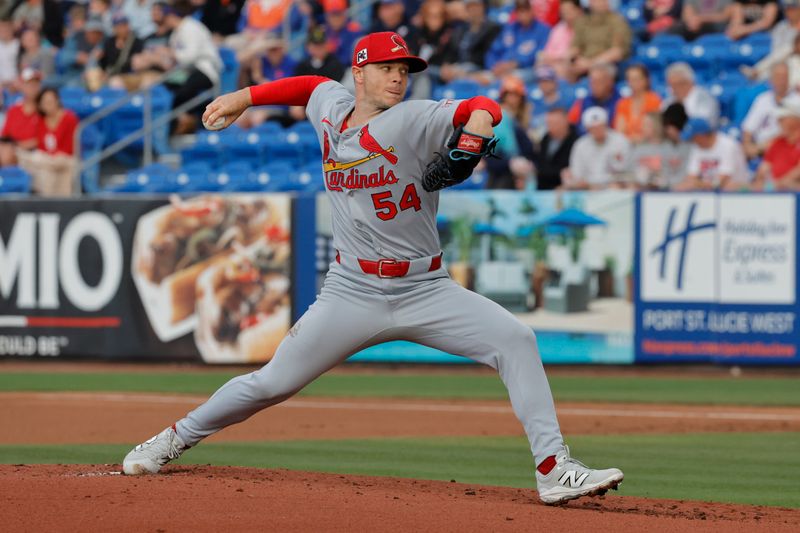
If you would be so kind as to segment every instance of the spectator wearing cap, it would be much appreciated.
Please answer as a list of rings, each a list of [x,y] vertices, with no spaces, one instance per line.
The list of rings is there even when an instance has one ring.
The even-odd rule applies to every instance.
[[[678,191],[703,190],[734,190],[745,185],[748,180],[748,169],[744,153],[740,144],[732,138],[720,132],[705,118],[693,117],[691,115],[682,132],[682,140],[693,142],[686,170],[687,174],[683,181],[673,188]]]
[[[731,16],[729,24],[725,32],[727,36],[733,40],[737,40],[757,32],[767,31],[771,29],[775,23],[780,13],[776,0],[735,0],[732,6]]]
[[[167,53],[171,66],[182,67],[167,79],[165,85],[173,93],[173,108],[179,107],[220,82],[220,74],[222,70],[222,61],[210,31],[200,22],[191,16],[194,9],[189,1],[179,2],[172,6],[164,6],[165,24],[171,31]],[[196,126],[198,115],[205,105],[200,104],[183,114],[173,126],[174,132],[183,133],[193,131]]]
[[[578,138],[577,130],[568,120],[566,108],[558,105],[554,105],[546,108],[544,119],[546,131],[534,153],[534,162],[536,174],[537,190],[551,190],[560,188],[562,184],[562,175],[569,166],[572,149]]]
[[[757,170],[754,182],[754,189],[767,191],[774,190],[800,190],[800,101],[797,97],[784,100],[777,112],[777,118],[779,123],[780,133],[774,140],[766,152]]]
[[[526,89],[523,81],[515,76],[508,76],[502,80],[499,99],[503,113],[503,117],[500,123],[495,128],[495,135],[498,140],[497,151],[499,158],[487,158],[486,161],[489,178],[487,187],[491,189],[512,189],[523,190],[527,188],[528,184],[532,184],[534,149],[533,144],[526,133],[527,125],[530,115],[530,104],[527,99]]]
[[[771,31],[771,45],[769,54],[752,67],[742,66],[740,70],[751,79],[765,79],[769,76],[771,67],[777,63],[787,61],[791,55],[799,55],[797,36],[800,28],[800,0],[782,0],[781,4],[783,16],[782,20],[775,25]],[[791,82],[791,87],[797,87],[797,83]]]
[[[0,20],[0,91],[5,88],[11,88],[16,82],[18,75],[17,62],[20,45],[19,40],[15,37],[12,23],[8,20]]]
[[[741,126],[743,148],[748,159],[753,159],[762,156],[768,147],[781,131],[778,119],[778,114],[785,99],[797,98],[797,93],[789,88],[789,69],[786,63],[778,63],[772,67],[772,73],[770,81],[771,89],[759,94],[753,102]]]
[[[99,64],[103,71],[105,77],[113,87],[126,88],[125,77],[132,72],[132,57],[143,51],[143,43],[132,30],[126,15],[121,12],[115,15],[113,19],[114,34],[106,38],[103,47],[103,53],[100,59]]]
[[[295,71],[295,75],[315,75],[324,76],[337,81],[341,80],[344,76],[346,68],[344,64],[339,60],[337,56],[331,53],[327,45],[326,34],[324,28],[316,27],[310,30],[307,37],[306,46],[308,57],[299,63]]]
[[[247,85],[255,85],[288,77],[294,76],[297,65],[293,58],[286,53],[286,46],[283,40],[276,36],[272,36],[268,41],[265,56],[254,60],[250,72],[250,78]],[[246,128],[255,127],[269,120],[274,120],[280,122],[285,126],[291,125],[296,120],[290,117],[290,108],[286,106],[255,106],[247,109],[236,123],[239,127]],[[295,111],[295,115],[299,117],[299,113]]]
[[[79,119],[72,111],[63,108],[57,90],[49,87],[40,92],[37,98],[38,111],[41,117],[38,127],[37,138],[37,148],[33,151],[19,153],[20,164],[32,177],[32,190],[42,196],[69,196],[73,189],[76,167],[73,144]]]
[[[688,40],[692,40],[704,34],[724,32],[731,18],[733,9],[732,0],[683,0],[683,6],[681,14],[681,24],[676,27],[676,31],[681,34]]]
[[[328,47],[331,53],[334,53],[343,65],[347,65],[352,58],[353,50],[357,41],[363,34],[360,25],[356,22],[349,19],[347,11],[347,0],[323,0],[322,4],[325,14],[325,29]]]
[[[559,7],[560,15],[560,21],[551,29],[546,45],[538,57],[538,63],[554,68],[561,79],[567,79],[571,77],[571,54],[575,23],[584,13],[577,0],[562,0]]]
[[[441,80],[446,83],[459,78],[463,78],[469,75],[480,76],[479,72],[486,68],[487,55],[491,46],[501,31],[500,25],[486,18],[486,8],[483,0],[465,0],[466,23],[454,29],[445,52],[440,73]],[[489,80],[481,78],[484,82]]]
[[[571,153],[569,166],[562,175],[563,188],[573,190],[583,190],[602,189],[617,186],[626,186],[629,175],[630,151],[630,144],[624,136],[609,127],[609,114],[603,107],[590,107],[584,111],[581,119],[583,128],[588,132],[576,141]]]
[[[376,32],[391,31],[396,33],[402,37],[406,42],[412,54],[417,54],[419,38],[417,28],[410,21],[407,15],[405,3],[401,0],[380,0],[377,9],[377,16],[370,30],[370,33]]]
[[[544,49],[550,33],[550,27],[536,20],[529,0],[515,0],[515,19],[511,24],[507,24],[500,35],[493,43],[487,58],[487,63],[496,77],[500,78],[513,72],[527,81],[532,81],[532,68],[536,62],[538,53]]]
[[[669,87],[669,95],[662,105],[667,106],[675,102],[681,103],[689,117],[697,117],[706,119],[710,124],[717,125],[720,113],[719,104],[715,97],[696,84],[694,71],[686,62],[678,62],[670,65],[666,71],[666,80]]]
[[[579,132],[583,134],[582,117],[585,111],[592,107],[599,107],[604,108],[612,124],[615,118],[616,105],[620,97],[615,85],[616,67],[611,63],[594,64],[589,72],[589,93],[586,97],[576,100],[570,110],[569,117],[571,122],[579,126]]]
[[[531,123],[531,126],[535,133],[533,137],[538,138],[545,133],[545,119],[547,110],[553,107],[558,107],[568,111],[574,101],[561,91],[559,81],[555,69],[549,66],[543,65],[534,69],[534,77],[541,95],[537,99],[537,105],[534,106]]]
[[[267,43],[267,48],[264,57],[255,59],[251,69],[251,77],[249,85],[258,84],[288,77],[295,75],[297,64],[292,57],[286,54],[286,46],[283,40],[276,36],[272,36]]]
[[[661,97],[651,89],[649,72],[643,64],[630,65],[626,70],[626,81],[631,92],[629,96],[618,99],[614,116],[614,128],[624,134],[632,144],[637,144],[643,140],[643,124],[645,116],[651,113],[657,113],[661,107]]]
[[[17,152],[21,150],[31,150],[36,148],[39,124],[41,118],[38,112],[37,98],[41,88],[41,73],[32,69],[23,69],[20,74],[19,87],[22,94],[22,99],[8,108],[4,125],[0,134],[0,166],[14,166],[17,162]]]
[[[246,0],[205,0],[202,6],[201,21],[211,32],[217,42],[222,42],[225,38],[238,33],[239,29],[238,25],[242,15]]]
[[[103,26],[102,22],[96,18],[89,18],[81,29],[66,38],[65,45],[58,57],[59,67],[68,85],[82,84],[84,72],[90,68],[95,68],[102,54],[104,37]]]
[[[29,29],[39,32],[43,26],[44,16],[43,0],[27,0],[19,4],[17,8],[13,11],[12,19],[14,25],[15,31],[20,32],[25,29]]]
[[[590,9],[588,14],[578,19],[575,24],[575,33],[572,50],[573,65],[572,72],[575,77],[584,76],[594,65],[606,63],[615,64],[627,58],[630,52],[632,37],[632,32],[626,20],[619,14],[610,10],[609,0],[589,0]]]

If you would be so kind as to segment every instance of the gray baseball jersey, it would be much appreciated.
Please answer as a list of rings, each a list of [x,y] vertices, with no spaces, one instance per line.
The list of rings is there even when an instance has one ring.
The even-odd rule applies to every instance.
[[[260,410],[286,400],[316,378],[363,348],[393,340],[407,340],[466,357],[495,368],[508,390],[514,412],[522,424],[537,463],[558,452],[563,445],[551,394],[533,332],[501,306],[456,284],[442,267],[434,268],[430,258],[440,253],[435,220],[439,193],[425,193],[419,180],[423,169],[436,150],[441,151],[451,132],[457,102],[410,101],[398,104],[361,126],[341,130],[342,122],[355,105],[354,98],[337,82],[324,82],[313,91],[307,111],[322,144],[326,183],[332,206],[334,244],[344,254],[361,259],[410,259],[426,268],[410,268],[406,277],[384,278],[363,272],[357,262],[333,262],[319,297],[284,338],[271,361],[260,370],[230,380],[207,401],[176,423],[176,433],[190,447],[225,427],[244,420]]]
[[[313,92],[306,111],[323,148],[323,169],[331,203],[333,243],[336,248],[363,258],[381,258],[408,259],[439,254],[440,246],[436,224],[436,214],[438,207],[438,192],[429,193],[422,188],[420,179],[426,163],[431,160],[436,149],[441,151],[445,141],[453,131],[452,121],[458,102],[451,100],[436,102],[424,100],[405,101],[381,113],[366,125],[340,131],[343,120],[355,106],[355,98],[341,84],[331,81],[319,85]]]

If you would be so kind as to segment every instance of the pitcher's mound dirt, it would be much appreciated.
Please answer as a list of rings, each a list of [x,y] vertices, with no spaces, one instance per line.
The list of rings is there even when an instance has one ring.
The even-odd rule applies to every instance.
[[[168,467],[162,476],[126,477],[118,474],[119,465],[0,465],[0,521],[3,531],[163,531],[298,531],[463,532],[512,531],[638,531],[678,533],[703,531],[780,532],[797,531],[800,510],[607,496],[601,499],[580,500],[559,508],[540,505],[532,491],[431,481],[227,467]]]

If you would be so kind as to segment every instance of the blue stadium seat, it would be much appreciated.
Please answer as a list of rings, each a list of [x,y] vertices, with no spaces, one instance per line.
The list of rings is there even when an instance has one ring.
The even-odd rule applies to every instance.
[[[224,165],[216,175],[216,180],[220,190],[241,192],[258,190],[257,183],[254,178],[253,173],[253,168],[249,163],[239,161]]]
[[[637,46],[634,57],[636,61],[645,65],[652,72],[654,71],[659,72],[664,71],[670,63],[681,60],[683,54],[682,49],[686,44],[664,44],[650,43]]]
[[[264,191],[275,192],[282,192],[291,190],[290,181],[293,170],[293,166],[284,162],[274,162],[260,168],[255,172],[254,180],[257,181]]]
[[[266,161],[273,162],[281,161],[290,163],[295,166],[299,166],[303,164],[303,147],[304,145],[300,136],[297,132],[291,132],[275,137],[265,146],[266,152]]]
[[[17,167],[4,167],[0,169],[0,195],[7,194],[26,194],[30,192],[31,182],[31,177],[24,169]]]
[[[221,89],[222,93],[228,93],[237,90],[238,86],[238,81],[240,70],[240,65],[236,57],[236,52],[232,49],[223,47],[219,47],[219,51],[223,64],[223,70],[221,76]]]
[[[644,17],[644,0],[633,0],[628,2],[626,6],[620,9],[624,17],[625,17],[634,33],[645,28],[647,24]]]
[[[234,161],[242,161],[247,162],[250,166],[255,167],[262,165],[265,161],[265,146],[271,141],[272,137],[257,130],[243,131],[237,135],[235,143],[225,143],[225,147],[229,160]]]
[[[209,182],[209,175],[211,172],[211,167],[206,163],[199,162],[195,163],[190,162],[181,167],[175,175],[175,182],[181,191],[203,191]]]
[[[455,80],[445,85],[437,87],[433,91],[433,100],[450,99],[464,99],[472,97],[482,93],[483,89],[479,83],[470,79]]]
[[[126,179],[123,184],[106,188],[103,192],[120,193],[142,193],[165,192],[174,192],[178,189],[175,179],[175,172],[169,167],[163,164],[155,163],[141,168],[130,171],[126,174]]]

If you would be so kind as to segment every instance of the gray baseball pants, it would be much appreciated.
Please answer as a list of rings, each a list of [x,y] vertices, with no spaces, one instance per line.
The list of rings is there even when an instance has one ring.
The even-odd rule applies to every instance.
[[[346,360],[349,356],[372,345],[394,340],[406,340],[472,359],[496,369],[508,390],[513,409],[524,428],[537,464],[560,449],[563,444],[550,390],[533,332],[498,304],[463,288],[449,278],[445,269],[397,278],[382,279],[333,263],[318,298],[280,344],[272,360],[257,371],[231,379],[205,402],[176,423],[177,434],[186,444],[192,445],[226,427],[244,420],[261,410],[284,401],[325,372]]]

